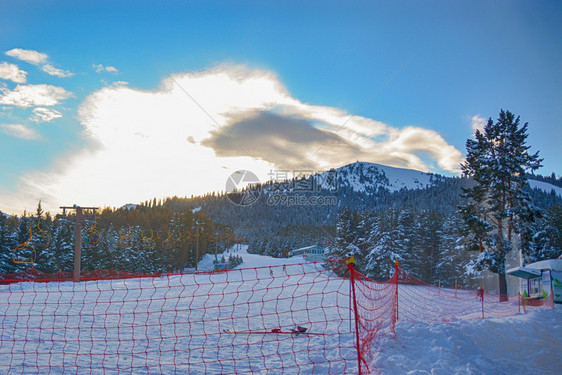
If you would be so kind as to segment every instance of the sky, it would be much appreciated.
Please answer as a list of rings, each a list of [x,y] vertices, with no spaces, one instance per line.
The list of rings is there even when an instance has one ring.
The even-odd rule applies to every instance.
[[[562,21],[562,3],[555,1],[392,1],[24,1],[0,2],[0,211],[13,214],[34,210],[40,200],[44,208],[55,213],[61,205],[113,207],[158,198],[195,195],[223,191],[230,174],[249,169],[263,182],[275,176],[318,172],[352,163],[358,160],[452,176],[458,175],[465,152],[465,143],[488,118],[496,119],[501,109],[512,111],[529,124],[527,144],[544,159],[540,174],[562,176]]]

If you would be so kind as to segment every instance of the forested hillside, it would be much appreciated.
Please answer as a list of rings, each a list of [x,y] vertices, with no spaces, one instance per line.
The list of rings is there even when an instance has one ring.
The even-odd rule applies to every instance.
[[[250,252],[277,256],[284,250],[317,244],[329,248],[330,258],[341,258],[352,252],[358,260],[357,267],[368,276],[381,281],[391,275],[395,259],[399,261],[403,269],[428,282],[440,280],[445,284],[468,281],[463,269],[472,255],[464,251],[461,236],[463,225],[457,210],[463,201],[461,187],[470,186],[470,180],[463,178],[450,178],[413,171],[394,169],[367,163],[355,163],[348,166],[316,175],[280,182],[266,182],[250,188],[260,197],[251,205],[234,204],[232,195],[214,193],[199,197],[156,199],[118,209],[103,208],[95,217],[90,213],[84,218],[82,268],[88,270],[99,268],[141,272],[166,271],[194,267],[198,247],[199,257],[208,252],[222,251],[236,242],[247,242]],[[45,273],[72,269],[74,242],[74,216],[44,213],[39,206],[37,212],[16,217],[0,215],[0,273],[9,273],[28,268],[29,264],[13,264],[14,249],[29,253],[28,243],[36,249],[36,259],[33,266]],[[551,192],[529,190],[533,203],[540,209],[541,217],[521,235],[532,250],[527,255],[528,261],[556,256],[562,247],[562,198]],[[93,227],[100,235],[100,244],[89,243],[86,232]]]
[[[201,258],[207,252],[222,251],[232,245],[237,240],[231,228],[223,225],[213,223],[204,212],[193,212],[189,209],[173,210],[151,201],[131,208],[114,210],[107,208],[94,216],[91,212],[85,215],[82,225],[82,270],[111,269],[135,272],[164,272],[194,267],[196,254]],[[32,266],[43,272],[69,271],[73,270],[73,261],[75,234],[75,215],[57,215],[53,218],[49,213],[44,214],[39,204],[37,211],[34,215],[25,214],[20,217],[0,216],[0,273],[11,273],[23,270]],[[91,236],[96,233],[99,237]]]

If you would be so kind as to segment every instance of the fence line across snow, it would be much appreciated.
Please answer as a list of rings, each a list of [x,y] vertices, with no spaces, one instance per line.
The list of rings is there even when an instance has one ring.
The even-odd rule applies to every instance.
[[[384,340],[396,337],[395,328],[400,321],[448,322],[457,319],[510,316],[523,311],[518,297],[500,303],[498,297],[471,291],[440,288],[427,285],[398,268],[390,280],[383,283],[374,282],[342,261],[240,269],[220,272],[100,277],[78,282],[62,279],[39,283],[32,280],[6,279],[0,290],[0,373],[114,374],[129,373],[163,374],[180,373],[219,373],[223,374],[264,373],[342,374],[353,373],[367,374],[376,371],[372,365],[373,356]]]

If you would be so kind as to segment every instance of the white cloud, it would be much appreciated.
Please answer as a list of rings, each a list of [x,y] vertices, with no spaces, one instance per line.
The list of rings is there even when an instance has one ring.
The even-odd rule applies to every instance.
[[[74,75],[72,72],[60,69],[55,67],[51,64],[47,64],[48,58],[47,54],[32,50],[26,50],[17,48],[6,52],[6,55],[22,60],[34,65],[41,65],[41,69],[48,74],[52,76],[62,77],[60,78],[70,77]],[[22,81],[17,83],[23,83]]]
[[[42,107],[38,107],[33,109],[33,115],[30,119],[33,121],[38,123],[43,122],[49,122],[62,117],[62,115],[59,111],[52,109]]]
[[[73,76],[73,73],[56,68],[49,64],[47,64],[42,66],[42,70],[50,75],[60,77],[62,78],[69,77]]]
[[[292,97],[273,73],[236,66],[222,66],[215,69],[196,73],[176,74],[163,80],[160,87],[152,91],[138,90],[125,86],[108,86],[90,94],[79,107],[78,118],[90,143],[87,148],[79,152],[62,156],[51,170],[25,174],[16,193],[0,193],[0,206],[4,211],[33,204],[32,199],[42,198],[45,207],[51,209],[70,202],[79,204],[119,206],[128,202],[139,202],[153,197],[182,196],[223,190],[228,176],[238,169],[250,169],[265,181],[270,171],[287,165],[321,169],[336,167],[359,160],[422,170],[430,170],[420,156],[430,160],[444,170],[456,172],[463,155],[435,132],[418,127],[394,128],[375,120],[359,116],[350,117],[349,113],[336,108],[310,105]],[[261,126],[260,119],[276,122]]]
[[[39,51],[20,49],[21,48],[16,48],[6,52],[8,56],[22,60],[32,64],[37,65],[47,62],[48,57],[45,53],[37,52]]]
[[[7,135],[22,139],[29,140],[36,140],[41,138],[39,134],[35,130],[20,124],[0,124],[0,129]]]
[[[112,66],[105,66],[101,64],[93,64],[92,66],[94,70],[98,73],[105,72],[114,73],[118,73],[118,69]]]
[[[476,132],[476,130],[478,130],[482,132],[488,120],[484,118],[479,115],[473,115],[471,119],[471,126],[473,131]]]
[[[17,85],[13,91],[6,88],[0,88],[0,104],[7,105],[11,105],[24,108],[35,106],[52,106],[58,104],[61,100],[65,100],[73,95],[69,92],[64,89],[65,88],[43,84],[38,85]]]
[[[0,62],[0,79],[10,80],[16,83],[26,83],[26,78],[27,72],[20,70],[18,66],[14,64],[12,64],[5,62]]]
[[[462,156],[461,152],[445,141],[440,134],[432,130],[413,127],[408,127],[398,130],[392,130],[388,141],[378,144],[383,147],[382,152],[388,152],[390,155],[401,156],[403,160],[407,160],[410,162],[402,166],[427,171],[428,167],[421,160],[417,153],[430,155],[431,159],[435,160],[440,168],[446,171],[453,172],[458,172]]]

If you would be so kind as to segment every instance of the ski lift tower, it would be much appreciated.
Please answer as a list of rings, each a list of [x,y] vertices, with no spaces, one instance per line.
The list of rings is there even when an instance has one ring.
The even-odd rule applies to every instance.
[[[81,229],[81,225],[83,214],[83,210],[93,210],[94,216],[99,207],[83,207],[76,205],[70,206],[63,206],[59,207],[63,210],[63,217],[67,216],[66,215],[66,210],[76,210],[75,227],[74,266],[73,278],[75,282],[80,282],[81,262],[80,264],[81,256],[81,244],[82,240]]]
[[[202,230],[204,224],[199,222],[199,220],[196,220],[195,222],[196,236],[196,250],[195,265],[195,269],[196,273],[198,271],[199,251],[199,236],[200,230]]]

